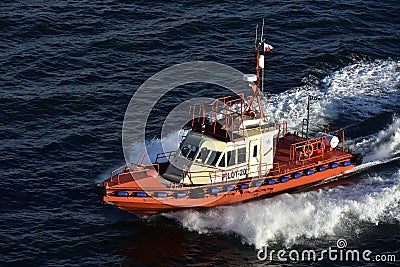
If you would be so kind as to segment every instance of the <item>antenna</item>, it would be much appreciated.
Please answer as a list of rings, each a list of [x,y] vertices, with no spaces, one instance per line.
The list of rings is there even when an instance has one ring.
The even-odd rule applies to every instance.
[[[261,43],[264,42],[263,36],[264,32],[264,17],[263,20],[261,32],[261,41],[260,39]]]
[[[260,117],[263,118],[264,116],[262,108],[261,98],[265,98],[264,89],[264,72],[265,64],[264,66],[266,52],[270,53],[273,47],[265,42],[264,37],[264,33],[265,19],[263,19],[262,27],[260,32],[257,24],[256,31],[256,45],[255,49],[256,63],[256,71],[255,82],[253,91],[258,103],[260,107],[260,113],[261,111]],[[260,36],[257,35],[260,34]]]
[[[264,97],[264,62],[263,65],[261,69],[262,73],[260,74],[262,74],[261,81],[261,87],[262,97]],[[264,32],[264,17],[263,20],[261,34],[261,41],[260,39],[262,46],[264,42],[264,36],[263,38]],[[263,55],[263,57],[262,61],[263,60],[265,60]],[[263,53],[264,55],[265,51],[263,51]]]

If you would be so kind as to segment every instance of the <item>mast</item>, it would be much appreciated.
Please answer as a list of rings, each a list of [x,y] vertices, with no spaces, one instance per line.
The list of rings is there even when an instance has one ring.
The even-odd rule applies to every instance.
[[[263,18],[263,23],[261,29],[260,38],[258,41],[258,33],[257,35],[258,25],[257,25],[256,29],[255,51],[256,57],[256,75],[257,79],[256,84],[255,84],[257,88],[253,89],[254,95],[257,99],[258,104],[260,109],[260,114],[262,118],[264,117],[261,100],[264,96],[264,65],[265,57],[266,53],[270,53],[272,51],[273,47],[265,42],[264,35],[264,20]],[[261,88],[261,92],[260,94],[260,90]],[[261,73],[261,78],[260,76]]]
[[[261,66],[260,64],[261,72],[261,92],[263,97],[264,95],[264,55],[260,55],[260,60]],[[261,34],[261,41],[264,42],[264,18],[263,20]]]

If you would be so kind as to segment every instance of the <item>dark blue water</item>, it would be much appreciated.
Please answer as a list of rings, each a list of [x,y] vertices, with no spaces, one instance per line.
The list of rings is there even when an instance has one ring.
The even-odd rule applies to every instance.
[[[400,6],[397,1],[279,1],[239,3],[232,1],[162,1],[110,1],[93,1],[3,1],[0,5],[0,171],[1,175],[0,266],[125,266],[141,263],[145,265],[251,265],[264,264],[257,259],[257,249],[265,244],[278,249],[287,247],[323,249],[335,245],[338,238],[345,238],[351,248],[370,249],[376,254],[392,253],[400,260],[400,161],[396,158],[400,151],[400,85]],[[330,123],[347,128],[350,144],[365,155],[370,164],[353,175],[349,183],[308,192],[203,212],[190,211],[141,219],[98,201],[94,190],[95,182],[124,162],[121,143],[121,131],[124,113],[135,90],[152,75],[175,64],[190,61],[213,61],[226,64],[247,73],[252,73],[254,27],[266,18],[266,37],[275,48],[266,63],[267,86],[273,93],[270,99],[271,111],[274,116],[295,121],[303,117],[304,100],[309,93],[326,96],[323,102],[315,104],[313,117],[320,123]],[[206,90],[195,92],[188,86],[172,93],[175,106],[191,95],[215,94]],[[151,119],[148,138],[157,138],[159,134],[159,119]],[[166,116],[167,105],[161,102],[154,114]],[[344,263],[324,261],[324,264],[340,265]]]

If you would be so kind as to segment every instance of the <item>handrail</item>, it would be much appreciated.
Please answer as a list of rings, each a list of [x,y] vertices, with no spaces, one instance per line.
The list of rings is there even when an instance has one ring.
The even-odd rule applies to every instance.
[[[111,170],[110,178],[110,182],[113,182],[113,178],[116,177],[117,177],[117,181],[119,184],[119,178],[122,173],[130,171],[128,172],[130,173],[141,172],[145,170],[153,168],[159,171],[159,165],[158,163],[144,164],[140,165],[136,163],[131,163],[133,162],[129,163],[128,163],[112,171]]]
[[[277,122],[276,127],[278,127],[278,138],[280,137],[284,137],[288,132],[288,124],[285,120],[284,122],[278,123]],[[283,127],[282,131],[283,130],[281,134],[281,127],[282,129]]]
[[[295,162],[308,160],[314,158],[320,157],[324,155],[326,138],[325,136],[321,136],[321,137],[314,138],[309,140],[302,141],[292,144],[291,143],[290,150],[290,158],[289,156],[290,161],[295,161]],[[314,151],[321,151],[321,154],[319,154],[313,157]]]
[[[216,99],[208,105],[208,111],[206,106],[203,102],[198,105],[193,105],[189,107],[188,115],[188,119],[185,125],[195,130],[212,134],[217,135],[217,124],[222,124],[220,129],[225,129],[225,139],[231,138],[233,141],[237,141],[234,134],[235,131],[239,130],[241,124],[243,120],[243,116],[248,107],[248,106],[244,98],[244,94],[242,93],[232,96],[227,96]],[[212,129],[205,126],[206,120],[210,119],[211,124],[209,125]],[[239,113],[236,109],[236,103],[240,109]],[[206,118],[207,114],[210,115],[208,119]],[[218,119],[221,114],[222,118]]]

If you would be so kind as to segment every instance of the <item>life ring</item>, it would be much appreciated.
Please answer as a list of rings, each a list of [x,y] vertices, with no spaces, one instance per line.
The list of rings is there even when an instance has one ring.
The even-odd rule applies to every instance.
[[[302,148],[302,152],[305,157],[305,158],[309,158],[313,155],[314,149],[313,151],[313,147],[310,143],[309,145],[307,145]]]
[[[313,154],[314,150],[312,145],[310,144],[306,145],[304,145],[304,146],[300,148],[299,153],[299,159],[302,160],[310,158]]]

